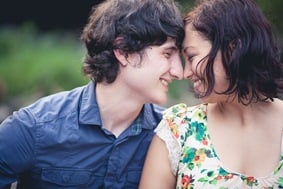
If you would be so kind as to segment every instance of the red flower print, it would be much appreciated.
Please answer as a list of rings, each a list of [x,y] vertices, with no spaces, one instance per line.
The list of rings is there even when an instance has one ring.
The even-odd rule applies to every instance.
[[[190,186],[191,179],[188,175],[184,175],[182,178],[182,188],[188,188],[189,184]]]
[[[219,175],[214,179],[219,180],[223,179],[221,178],[223,177]]]
[[[208,141],[204,139],[205,140],[202,140],[203,145],[207,146],[208,145]]]

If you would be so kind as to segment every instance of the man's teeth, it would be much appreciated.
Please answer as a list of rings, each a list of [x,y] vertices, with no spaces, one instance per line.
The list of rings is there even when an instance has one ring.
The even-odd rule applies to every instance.
[[[168,82],[165,80],[161,79],[161,83],[166,86],[168,86]]]

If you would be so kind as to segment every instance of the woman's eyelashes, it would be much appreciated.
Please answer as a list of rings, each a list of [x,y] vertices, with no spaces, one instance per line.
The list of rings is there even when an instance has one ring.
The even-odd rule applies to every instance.
[[[191,62],[193,61],[194,56],[188,56],[188,61]]]
[[[188,61],[191,63],[192,63],[195,56],[195,54],[190,54],[189,52],[186,56]]]

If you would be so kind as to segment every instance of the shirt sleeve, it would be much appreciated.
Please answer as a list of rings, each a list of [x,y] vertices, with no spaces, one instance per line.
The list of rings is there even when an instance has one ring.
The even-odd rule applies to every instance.
[[[22,109],[7,118],[1,123],[0,128],[0,188],[7,186],[11,183],[15,182],[20,174],[27,170],[32,164],[34,160],[35,134],[35,122],[33,117],[29,111]]]
[[[168,123],[164,120],[162,120],[158,126],[155,131],[158,137],[162,139],[165,143],[169,153],[168,156],[168,158],[171,164],[171,169],[173,174],[176,175],[177,171],[178,164],[180,157],[180,147],[175,137],[173,137],[172,133],[169,128],[168,125]]]
[[[162,120],[157,127],[155,131],[157,135],[158,136],[164,141],[169,152],[168,157],[171,164],[172,173],[175,175],[177,174],[179,161],[180,161],[181,152],[183,139],[181,136],[182,132],[186,131],[186,127],[183,127],[184,122],[186,114],[187,107],[186,105],[182,103],[183,104],[178,104],[171,107],[164,111],[163,119]]]

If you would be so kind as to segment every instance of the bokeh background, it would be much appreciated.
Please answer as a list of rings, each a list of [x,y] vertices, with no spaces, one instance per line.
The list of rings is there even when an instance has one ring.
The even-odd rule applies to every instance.
[[[57,1],[53,0],[46,1],[24,0],[10,0],[0,2],[0,122],[14,111],[21,107],[29,104],[39,98],[59,91],[68,90],[85,84],[89,81],[82,75],[81,70],[82,62],[85,50],[80,40],[80,35],[83,27],[86,23],[92,6],[100,2],[101,0],[68,1],[64,0]],[[271,22],[274,30],[279,37],[282,50],[283,44],[283,0],[256,0],[264,12]],[[198,103],[198,100],[194,98],[190,90],[191,82],[184,80],[182,81],[175,81],[170,85],[169,96],[169,102],[164,106],[169,106],[176,103],[183,102],[192,105]],[[177,0],[180,5],[181,10],[185,13],[193,6],[195,0]]]

